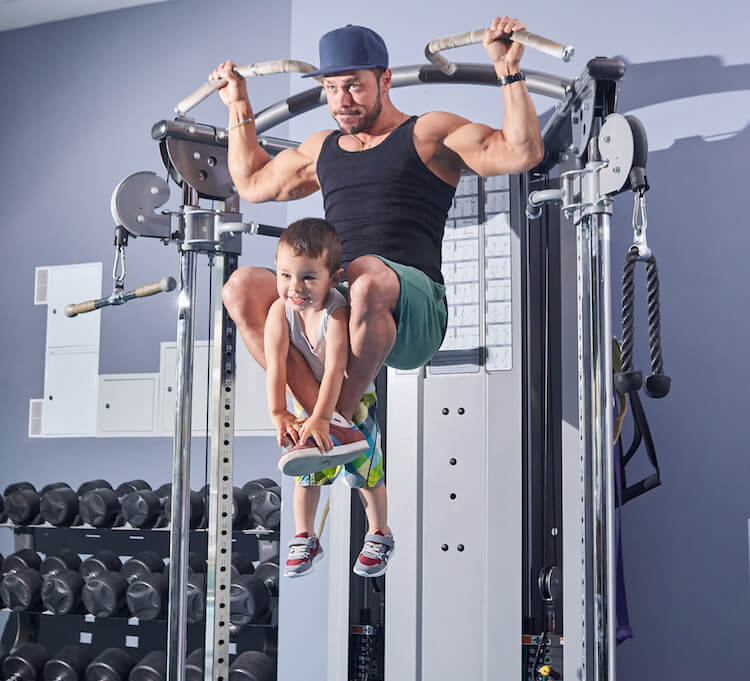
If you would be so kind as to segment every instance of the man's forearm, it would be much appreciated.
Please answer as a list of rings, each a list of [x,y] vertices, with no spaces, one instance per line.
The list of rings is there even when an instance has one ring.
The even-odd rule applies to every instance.
[[[270,161],[270,157],[258,142],[254,119],[254,115],[249,101],[233,103],[229,108],[228,141],[228,169],[236,187],[240,189],[247,186],[253,174],[262,168]]]
[[[541,135],[538,116],[524,81],[518,81],[501,87],[504,103],[505,113],[502,127],[505,143],[514,148],[520,156],[527,158],[531,167],[543,157],[543,141]],[[509,64],[502,62],[495,65],[495,70],[498,77],[511,75],[520,71],[520,64]]]

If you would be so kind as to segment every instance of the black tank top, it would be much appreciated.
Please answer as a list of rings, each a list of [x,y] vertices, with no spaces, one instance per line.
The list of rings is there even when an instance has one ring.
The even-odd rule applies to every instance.
[[[438,282],[443,283],[441,271],[441,245],[447,213],[452,204],[455,188],[438,177],[428,169],[417,153],[414,143],[413,132],[417,117],[413,116],[398,127],[377,146],[358,152],[347,152],[339,147],[340,130],[333,132],[324,141],[317,163],[317,173],[322,190],[326,218],[336,228],[342,243],[342,264],[345,268],[355,258],[368,254],[377,254],[399,263],[416,267]]]

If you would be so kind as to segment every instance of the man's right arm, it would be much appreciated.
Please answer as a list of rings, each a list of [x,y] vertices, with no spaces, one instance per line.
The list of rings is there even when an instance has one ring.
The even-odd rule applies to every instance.
[[[253,111],[248,98],[245,80],[233,71],[235,64],[228,60],[219,65],[210,75],[210,79],[224,78],[228,83],[220,89],[220,97],[229,109],[228,140],[228,165],[231,177],[240,196],[251,202],[282,201],[306,196],[319,189],[316,171],[317,158],[328,131],[323,131],[308,138],[296,149],[284,150],[272,159],[259,144],[255,128]]]

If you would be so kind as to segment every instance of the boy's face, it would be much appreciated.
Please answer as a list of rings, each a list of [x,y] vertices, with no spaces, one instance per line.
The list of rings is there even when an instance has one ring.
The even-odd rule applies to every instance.
[[[338,272],[331,274],[325,264],[326,252],[316,258],[305,255],[295,255],[294,250],[285,244],[281,244],[276,253],[277,290],[280,298],[294,309],[298,311],[311,308],[317,310],[322,308],[326,301],[330,290],[339,280]]]

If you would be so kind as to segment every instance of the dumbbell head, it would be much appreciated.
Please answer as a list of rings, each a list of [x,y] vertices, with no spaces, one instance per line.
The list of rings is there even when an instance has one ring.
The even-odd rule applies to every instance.
[[[69,488],[58,488],[50,490],[43,494],[40,499],[40,512],[42,519],[55,526],[72,526],[75,522],[78,515],[79,505],[79,496],[75,491]]]
[[[156,619],[165,611],[168,599],[168,575],[156,573],[147,575],[129,585],[126,595],[127,606],[131,614],[141,620],[148,621]]]
[[[231,558],[231,574],[233,577],[245,574],[254,574],[254,566],[252,560],[247,555],[233,551]]]
[[[196,529],[200,527],[204,517],[205,509],[204,498],[199,492],[191,491],[189,497],[190,510],[189,513],[189,525],[191,529]],[[170,494],[166,499],[164,503],[164,515],[167,520],[171,522],[172,515],[171,508],[172,499]]]
[[[34,550],[28,549],[22,549],[6,557],[3,561],[0,570],[5,574],[16,572],[28,568],[40,569],[42,561],[40,556]]]
[[[77,491],[77,495],[80,497],[92,490],[97,489],[112,489],[112,485],[108,481],[101,479],[94,479],[83,483],[78,487]]]
[[[251,522],[253,527],[277,531],[280,529],[281,495],[281,489],[277,486],[254,492],[249,496],[251,507]]]
[[[671,378],[663,374],[651,374],[645,378],[645,391],[648,396],[654,398],[664,398],[669,392],[671,384]]]
[[[15,649],[3,660],[2,667],[2,673],[3,679],[13,679],[13,681],[36,681],[41,675],[43,668],[49,657],[47,650],[42,645],[32,642],[28,642]]]
[[[102,488],[88,491],[80,497],[79,504],[79,514],[84,523],[90,524],[95,527],[110,527],[114,526],[120,512],[120,501],[115,491],[107,488]]]
[[[151,490],[138,490],[128,494],[122,499],[121,504],[122,513],[125,520],[132,526],[138,528],[149,529],[157,525],[163,514],[163,507],[161,502],[157,493]]]
[[[6,607],[15,612],[25,611],[39,604],[42,585],[42,578],[39,572],[33,568],[27,568],[6,575],[0,584],[0,596]]]
[[[270,561],[259,563],[255,570],[255,576],[263,582],[271,596],[278,596],[279,570],[279,566],[278,562]]]
[[[67,570],[72,570],[77,571],[80,569],[82,562],[79,556],[74,552],[68,549],[64,549],[55,554],[47,555],[40,565],[40,572],[43,578],[61,573]]]
[[[97,617],[102,618],[109,617],[116,614],[123,609],[126,603],[127,582],[118,572],[109,572],[102,576],[89,579],[85,584],[82,591],[82,601],[87,611]]]
[[[120,571],[121,575],[130,583],[150,574],[160,573],[164,571],[164,563],[162,557],[158,554],[152,551],[143,551],[136,554],[125,562]]]
[[[37,491],[34,485],[27,482],[23,481],[9,484],[3,491],[3,496],[7,496],[11,493],[17,490],[26,489]]]
[[[258,489],[266,489],[278,486],[278,482],[272,479],[268,478],[259,478],[248,482],[243,485],[243,490],[248,494]]]
[[[143,659],[134,666],[129,675],[129,681],[165,681],[166,677],[167,654],[166,651],[152,651],[146,655]]]
[[[44,681],[79,681],[83,676],[87,667],[92,661],[91,655],[82,646],[72,645],[63,648],[47,661],[43,669],[43,677]]]
[[[142,490],[151,490],[151,486],[146,481],[139,479],[122,482],[115,490],[118,497],[123,497],[132,492]]]
[[[204,596],[205,590],[205,575],[201,573],[192,573],[188,576],[186,600],[187,620],[190,623],[195,623],[201,621],[205,615],[205,600]]]
[[[85,673],[85,681],[125,681],[136,662],[130,654],[126,650],[118,648],[110,648],[105,650],[92,661],[88,666]]]
[[[229,681],[275,681],[276,677],[276,664],[275,660],[264,653],[256,650],[243,652],[237,656],[230,667],[229,674]]]
[[[59,615],[69,614],[78,610],[81,604],[82,592],[85,582],[78,572],[71,570],[47,577],[43,581],[41,592],[41,599],[45,608],[54,614]]]
[[[195,649],[187,658],[185,668],[185,681],[204,681],[203,675],[204,665],[204,649]]]
[[[253,575],[241,575],[232,579],[230,590],[230,623],[239,626],[244,626],[259,620],[268,612],[270,605],[270,595],[263,581]]]
[[[108,550],[102,550],[97,552],[83,561],[80,568],[80,574],[85,581],[101,576],[110,571],[120,571],[122,568],[122,563],[117,555]]]
[[[237,487],[233,487],[232,494],[232,525],[233,529],[247,529],[250,525],[250,501],[246,492],[241,488]]]

